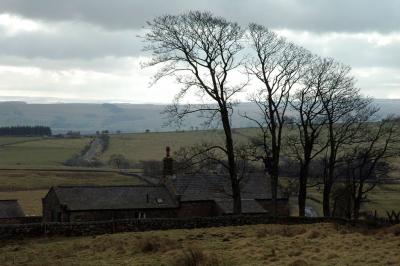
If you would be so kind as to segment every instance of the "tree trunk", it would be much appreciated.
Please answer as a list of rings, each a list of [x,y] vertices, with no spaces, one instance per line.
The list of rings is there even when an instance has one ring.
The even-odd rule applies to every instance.
[[[330,197],[332,185],[328,183],[325,183],[324,187],[323,196],[323,213],[325,217],[329,217],[331,216],[330,207]]]
[[[333,184],[334,180],[334,174],[336,163],[336,141],[333,136],[334,136],[333,124],[329,124],[329,128],[330,132],[329,134],[330,142],[330,150],[328,166],[328,170],[326,178],[324,181],[323,202],[323,212],[325,217],[330,217],[331,215],[330,202],[330,197]]]
[[[356,220],[358,220],[360,211],[361,204],[360,203],[360,199],[356,198],[354,203],[353,214],[353,218]]]
[[[232,133],[229,119],[229,115],[227,110],[221,108],[221,117],[224,130],[226,139],[226,149],[228,158],[229,172],[230,177],[231,181],[232,190],[233,204],[233,214],[241,214],[242,210],[241,205],[241,196],[239,182],[237,175],[235,157],[233,143]]]
[[[270,174],[271,184],[271,188],[272,208],[272,216],[277,218],[278,214],[277,198],[278,186],[279,169],[278,167],[279,161],[275,158],[273,158],[272,161],[273,161],[271,167],[269,174]]]
[[[272,213],[273,217],[277,217],[277,182],[277,177],[276,175],[274,176],[271,175],[271,188],[272,206]]]
[[[307,180],[309,167],[309,163],[308,162],[304,162],[301,167],[300,171],[299,182],[298,204],[299,211],[299,215],[300,217],[304,217],[305,216],[305,212],[307,193]]]

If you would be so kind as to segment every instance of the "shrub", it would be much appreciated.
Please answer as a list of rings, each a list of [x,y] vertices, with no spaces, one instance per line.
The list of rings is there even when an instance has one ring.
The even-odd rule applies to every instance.
[[[147,237],[139,242],[139,246],[141,251],[144,253],[151,253],[159,251],[161,247],[160,239],[157,237]]]
[[[262,238],[266,237],[269,233],[270,234],[269,230],[266,228],[262,228],[256,231],[256,237],[258,238]]]
[[[130,163],[128,159],[126,158],[121,154],[113,154],[112,156],[111,154],[109,161],[108,160],[108,165],[109,165],[113,168],[121,169],[125,169],[130,168]]]
[[[90,161],[82,159],[82,157],[78,155],[75,155],[75,156],[67,160],[62,164],[66,166],[81,167],[100,167],[105,165],[99,160],[97,159],[90,160]]]
[[[99,137],[102,141],[102,148],[101,152],[105,152],[108,149],[109,145],[109,139],[110,139],[109,135],[105,134],[107,133],[102,133]]]
[[[184,248],[182,255],[177,257],[173,263],[172,264],[176,266],[213,266],[224,265],[224,263],[218,260],[216,256],[211,256],[206,254],[200,249],[196,247],[189,247],[185,249]]]
[[[141,252],[146,253],[154,253],[160,251],[166,251],[178,248],[180,245],[177,241],[166,237],[162,238],[161,238],[157,236],[149,236],[138,240],[138,247]]]
[[[289,266],[308,266],[309,264],[305,261],[301,259],[297,259],[299,260],[296,260],[289,264]]]
[[[307,238],[311,239],[315,239],[318,238],[322,236],[320,232],[315,230],[312,230],[308,233]]]

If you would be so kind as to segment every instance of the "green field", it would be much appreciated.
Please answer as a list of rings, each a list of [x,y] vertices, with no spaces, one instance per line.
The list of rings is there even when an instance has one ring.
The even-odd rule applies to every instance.
[[[187,146],[206,141],[209,142],[223,143],[224,139],[221,131],[189,131],[185,132],[175,132],[153,133],[143,133],[129,134],[111,135],[109,147],[101,159],[106,160],[113,154],[122,154],[131,161],[138,162],[142,160],[161,160],[165,155],[165,147],[170,146],[173,151],[177,151],[180,147]]]
[[[0,143],[4,143],[0,147],[0,168],[13,167],[37,167],[58,166],[62,166],[63,162],[74,155],[79,153],[83,148],[83,147],[89,143],[90,138],[69,139],[56,139],[42,138],[42,139],[33,137],[31,138],[18,138],[0,137]]]
[[[367,211],[371,213],[377,212],[378,216],[387,218],[386,210],[390,212],[393,210],[400,213],[400,184],[378,184],[367,196],[367,200],[364,204],[363,202],[361,211]],[[307,202],[308,205],[313,207],[321,217],[323,213],[322,208],[322,190],[318,190],[314,187],[308,189],[308,197],[310,198]]]
[[[400,227],[396,226],[389,228],[367,231],[360,229],[325,223],[308,225],[280,225],[276,224],[228,227],[220,227],[204,229],[188,229],[144,232],[82,237],[52,237],[7,241],[2,241],[0,247],[0,265],[142,265],[164,265],[179,266],[196,265],[223,266],[247,265],[251,266],[270,265],[304,266],[337,265],[399,265]]]
[[[22,143],[27,142],[38,140],[39,140],[43,139],[39,137],[7,137],[4,136],[0,137],[0,147],[3,146],[14,144]]]
[[[196,131],[174,132],[145,133],[123,134],[119,134],[111,135],[109,147],[102,157],[106,162],[112,154],[122,154],[131,161],[138,162],[142,160],[161,160],[165,155],[165,147],[170,145],[172,152],[173,152],[184,146],[188,146],[203,142],[219,144],[224,144],[224,134],[222,130],[212,130],[208,131]],[[254,136],[259,132],[253,128],[246,128],[244,129],[234,129],[233,132],[234,138],[238,143],[248,141],[248,137]]]
[[[35,190],[45,190],[54,185],[118,185],[133,184],[132,178],[115,173],[106,167],[100,170],[112,172],[87,172],[91,169],[68,167],[61,165],[65,160],[80,152],[91,138],[69,139],[61,139],[14,137],[0,137],[0,169],[18,169],[11,171],[0,171],[0,191],[9,191],[13,192]],[[206,141],[220,144],[224,142],[224,136],[222,130],[214,130],[210,131],[197,131],[149,133],[115,134],[110,135],[110,141],[108,149],[99,158],[106,163],[112,154],[122,154],[132,162],[139,162],[143,160],[161,160],[165,155],[165,147],[170,146],[173,152],[184,146],[189,146],[197,143]],[[400,211],[400,184],[380,185],[369,194],[369,202],[364,205],[364,210],[374,211],[378,210],[379,215],[386,216],[385,210],[393,210]],[[237,142],[244,142],[248,140],[248,136],[256,136],[257,130],[253,128],[247,129],[234,129],[234,137]],[[395,169],[389,174],[393,178],[398,178],[400,174],[398,167],[400,166],[400,158],[390,160]],[[308,193],[313,199],[321,200],[321,192],[312,187]],[[321,203],[309,199],[308,204],[321,214]],[[295,198],[292,205],[294,205],[292,213],[297,214]],[[78,172],[69,172],[74,169]],[[48,172],[40,170],[53,170]],[[37,205],[41,203],[36,200]]]
[[[0,191],[10,191],[33,190],[47,189],[52,186],[63,185],[133,185],[142,183],[139,179],[134,176],[121,174],[121,173],[109,171],[100,172],[96,171],[51,171],[29,170],[0,170]]]

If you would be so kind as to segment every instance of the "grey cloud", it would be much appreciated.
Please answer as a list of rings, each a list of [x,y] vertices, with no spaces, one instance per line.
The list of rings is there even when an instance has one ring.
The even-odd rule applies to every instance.
[[[126,31],[105,31],[100,28],[91,25],[80,23],[62,23],[56,26],[56,32],[27,32],[11,36],[4,35],[0,35],[0,55],[15,55],[30,58],[41,57],[54,59],[75,58],[89,59],[107,56],[117,56],[117,57],[138,55],[141,51],[142,47],[141,39],[137,37],[138,31],[124,30]]]
[[[150,20],[156,16],[167,13],[178,13],[192,9],[209,10],[218,15],[246,24],[252,21],[274,28],[285,28],[314,31],[369,31],[390,32],[399,30],[400,18],[400,1],[396,0],[308,0],[279,1],[273,0],[251,0],[247,1],[231,0],[206,0],[202,1],[172,0],[168,1],[162,0],[143,1],[133,0],[67,0],[37,0],[33,1],[19,0],[2,0],[0,4],[0,11],[18,14],[26,17],[51,21],[70,20],[81,20],[100,25],[105,28],[114,29],[139,28],[144,25],[146,20]]]
[[[331,57],[341,62],[349,65],[353,67],[381,67],[400,68],[400,40],[384,46],[377,46],[376,44],[370,43],[365,39],[360,40],[351,36],[348,36],[343,38],[333,39],[327,43],[317,41],[324,36],[322,35],[315,35],[312,40],[302,41],[301,38],[293,39],[291,40],[295,43],[301,45],[310,50],[318,55],[326,57]]]

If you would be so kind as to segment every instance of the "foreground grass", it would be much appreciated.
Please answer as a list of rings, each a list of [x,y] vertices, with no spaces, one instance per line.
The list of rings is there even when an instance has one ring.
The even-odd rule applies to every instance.
[[[349,228],[332,224],[315,224],[313,225],[261,225],[200,229],[160,231],[133,233],[124,233],[91,237],[58,237],[2,242],[0,248],[0,265],[6,265],[298,265],[400,265],[400,255],[398,251],[400,247],[400,226],[368,232],[360,229]]]

